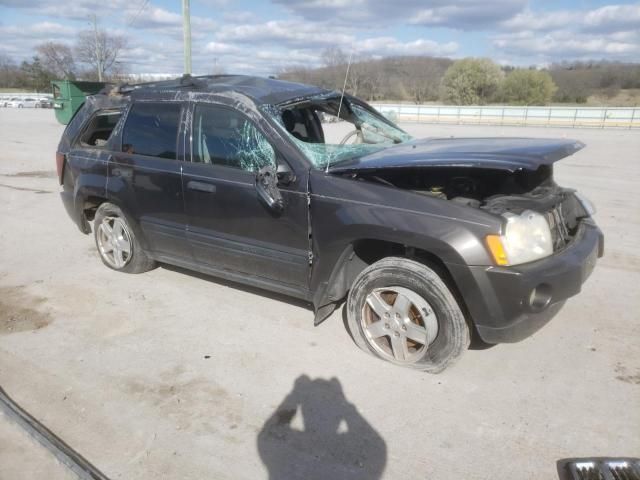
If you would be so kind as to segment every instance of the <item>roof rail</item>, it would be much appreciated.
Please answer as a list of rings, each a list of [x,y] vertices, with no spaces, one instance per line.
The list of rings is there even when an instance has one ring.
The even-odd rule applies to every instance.
[[[194,77],[188,74],[186,74],[176,79],[132,84],[126,83],[122,84],[117,87],[117,93],[124,94],[129,93],[135,90],[143,88],[176,88],[193,87],[201,85],[202,81],[198,77]]]

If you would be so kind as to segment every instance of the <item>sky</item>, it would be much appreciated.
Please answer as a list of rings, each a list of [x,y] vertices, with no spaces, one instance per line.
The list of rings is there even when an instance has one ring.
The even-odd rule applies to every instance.
[[[471,56],[490,58],[499,63],[521,66],[543,65],[562,60],[604,59],[613,61],[640,62],[640,3],[610,3],[592,0],[463,0],[456,2],[443,0],[191,0],[193,74],[228,73],[270,75],[292,66],[319,67],[324,49],[336,47],[355,56],[375,58],[394,55],[424,55],[460,58]],[[121,60],[129,73],[181,74],[183,69],[181,0],[0,0],[0,52],[18,62],[33,57],[35,46],[48,40],[72,45],[79,31],[91,28],[91,18],[95,13],[100,28],[127,37],[128,43]]]

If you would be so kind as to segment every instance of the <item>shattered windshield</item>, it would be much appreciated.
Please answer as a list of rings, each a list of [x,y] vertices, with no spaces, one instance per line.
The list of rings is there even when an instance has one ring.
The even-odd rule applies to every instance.
[[[316,168],[323,169],[340,162],[373,153],[393,145],[411,140],[411,136],[365,105],[351,99],[344,98],[341,103],[339,96],[312,98],[277,106],[270,105],[263,108],[302,151]]]

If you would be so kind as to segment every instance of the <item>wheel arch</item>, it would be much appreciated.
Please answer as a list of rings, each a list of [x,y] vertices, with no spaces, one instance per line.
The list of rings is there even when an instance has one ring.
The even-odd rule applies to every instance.
[[[358,275],[366,268],[381,259],[393,256],[407,258],[418,261],[435,271],[447,285],[458,302],[466,317],[469,318],[468,312],[464,299],[452,274],[443,258],[430,249],[408,245],[400,242],[385,239],[369,238],[362,238],[349,243],[338,257],[333,266],[328,282],[322,284],[313,297],[313,302],[316,309],[316,325],[328,317],[338,303],[344,300]]]
[[[88,195],[83,199],[82,210],[82,214],[85,221],[92,221],[98,208],[105,203],[109,203],[118,207],[126,217],[128,226],[132,229],[134,234],[138,240],[140,244],[145,250],[149,251],[150,245],[142,229],[124,205],[116,199],[100,195]]]

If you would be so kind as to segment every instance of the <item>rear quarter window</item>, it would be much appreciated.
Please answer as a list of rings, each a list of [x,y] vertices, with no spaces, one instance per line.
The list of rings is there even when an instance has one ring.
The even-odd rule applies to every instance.
[[[171,159],[176,159],[178,130],[181,110],[181,104],[164,102],[165,103],[136,103],[132,106],[125,123],[122,140],[122,152]]]
[[[122,115],[122,110],[103,110],[95,113],[87,123],[80,136],[78,142],[81,146],[88,147],[102,148],[106,145]]]

